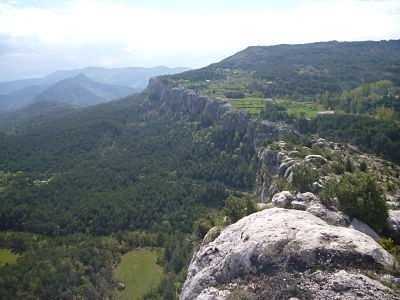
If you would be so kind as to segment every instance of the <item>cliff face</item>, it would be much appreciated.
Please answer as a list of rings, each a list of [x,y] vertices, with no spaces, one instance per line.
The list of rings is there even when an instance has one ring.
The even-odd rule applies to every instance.
[[[266,140],[275,140],[287,133],[291,130],[285,126],[270,122],[259,122],[252,119],[244,113],[234,109],[228,101],[221,99],[215,99],[199,94],[192,90],[178,87],[173,87],[161,78],[154,78],[150,80],[148,88],[149,97],[152,103],[162,110],[185,114],[195,120],[204,122],[206,124],[218,125],[227,130],[234,130],[245,135],[246,139],[258,147]]]
[[[271,166],[278,163],[277,158],[272,156],[264,155],[264,143],[267,141],[275,141],[289,134],[296,134],[292,129],[285,125],[272,122],[254,120],[244,113],[234,109],[228,101],[221,99],[215,99],[199,94],[192,90],[178,87],[172,87],[165,79],[159,78],[154,78],[150,80],[147,91],[152,104],[159,110],[169,112],[180,113],[190,117],[194,120],[198,121],[211,125],[216,125],[228,130],[234,130],[244,135],[246,142],[253,144],[257,152],[259,152],[259,158],[256,185],[256,193],[264,202],[270,194],[268,191],[272,181],[272,177],[278,169]]]

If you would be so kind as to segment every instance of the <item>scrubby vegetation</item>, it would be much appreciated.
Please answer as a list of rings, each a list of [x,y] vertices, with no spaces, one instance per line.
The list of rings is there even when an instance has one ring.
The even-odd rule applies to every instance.
[[[400,261],[400,246],[395,243],[392,239],[388,238],[384,238],[380,240],[380,243],[384,249],[388,251],[391,254],[398,260],[396,261]]]
[[[318,178],[318,172],[314,170],[310,167],[304,164],[299,166],[294,169],[293,174],[292,184],[295,189],[300,192],[305,192],[314,190],[313,189],[312,185]]]
[[[232,195],[226,199],[224,209],[226,216],[228,216],[231,222],[232,223],[233,223],[246,216],[257,211],[256,205],[256,201],[250,196],[246,196],[242,197],[234,196]]]
[[[395,162],[400,162],[400,157],[399,153],[400,145],[400,126],[397,120],[382,120],[371,116],[341,113],[328,114],[318,115],[313,118],[306,118],[304,114],[300,114],[294,115],[289,113],[286,107],[277,103],[268,103],[260,114],[261,118],[273,121],[279,121],[288,123],[305,135],[310,135],[314,134],[340,142],[347,142],[359,146],[362,150],[375,153]]]
[[[337,198],[339,207],[341,210],[349,216],[357,218],[363,221],[379,232],[381,232],[386,223],[386,221],[388,214],[385,197],[382,191],[378,186],[376,180],[370,175],[362,172],[358,172],[353,174],[346,174],[337,182],[334,180],[329,181],[326,186],[323,196],[326,199],[330,199]]]

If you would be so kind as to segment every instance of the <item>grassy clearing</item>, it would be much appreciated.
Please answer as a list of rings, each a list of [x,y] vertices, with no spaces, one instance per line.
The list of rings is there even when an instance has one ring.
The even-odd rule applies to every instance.
[[[294,101],[283,99],[275,100],[274,99],[274,103],[280,104],[286,108],[289,115],[301,117],[300,116],[311,119],[316,117],[319,111],[323,111],[324,109],[321,105],[311,102],[306,102]],[[253,116],[258,116],[262,109],[265,107],[266,99],[257,97],[248,97],[241,99],[234,99],[230,100],[233,106],[237,109],[247,112]]]
[[[239,99],[232,99],[231,102],[234,107],[242,111],[248,112],[252,115],[258,115],[264,107],[267,100],[263,98],[249,97],[245,97],[247,98]]]
[[[319,104],[311,102],[302,102],[280,99],[275,102],[285,107],[290,115],[295,116],[302,116],[302,115],[307,118],[311,119],[316,117],[319,111],[325,111],[324,107]]]
[[[19,256],[13,253],[8,249],[0,249],[0,266],[7,264],[15,264],[18,257]]]
[[[116,298],[120,300],[138,300],[143,299],[143,296],[153,288],[157,287],[163,278],[163,270],[156,262],[160,254],[160,250],[146,249],[138,249],[126,253],[122,258],[121,262],[116,269],[114,275],[117,280],[122,282],[127,286],[124,290],[116,292]]]

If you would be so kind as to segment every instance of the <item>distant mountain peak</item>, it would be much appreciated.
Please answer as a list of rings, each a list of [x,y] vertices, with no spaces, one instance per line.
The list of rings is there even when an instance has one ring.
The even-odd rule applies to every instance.
[[[56,71],[46,77],[6,82],[0,82],[0,111],[14,111],[20,109],[40,100],[43,94],[48,94],[50,89],[55,86],[61,89],[66,95],[72,96],[72,91],[65,90],[65,85],[69,85],[71,89],[75,89],[75,93],[74,99],[78,98],[77,93],[82,92],[79,97],[88,97],[83,91],[83,89],[90,90],[100,102],[122,97],[135,92],[139,92],[146,88],[150,78],[169,74],[174,74],[188,70],[187,68],[170,68],[161,66],[152,68],[138,67],[112,68],[98,67],[89,67],[80,69],[62,70]],[[48,101],[59,99],[60,94],[55,92]],[[84,89],[81,85],[85,85]]]

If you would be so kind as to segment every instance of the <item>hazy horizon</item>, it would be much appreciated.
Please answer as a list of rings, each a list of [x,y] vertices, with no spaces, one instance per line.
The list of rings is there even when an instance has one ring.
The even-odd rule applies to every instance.
[[[166,1],[152,0],[141,3],[137,1],[120,0],[116,1],[72,0],[59,1],[39,0],[5,0],[0,3],[0,81],[4,81],[42,76],[58,70],[92,67],[152,67],[159,66],[197,68],[216,62],[249,46],[262,45],[293,44],[337,40],[341,41],[386,40],[400,38],[400,2],[392,0],[287,0],[281,1],[239,0],[234,2],[225,0],[216,1],[206,0],[201,2],[177,0]]]

